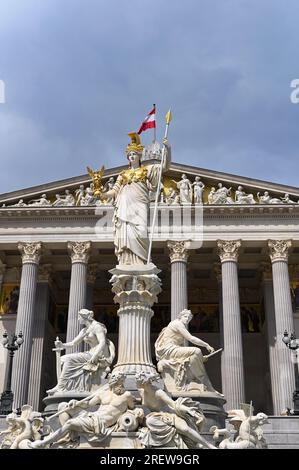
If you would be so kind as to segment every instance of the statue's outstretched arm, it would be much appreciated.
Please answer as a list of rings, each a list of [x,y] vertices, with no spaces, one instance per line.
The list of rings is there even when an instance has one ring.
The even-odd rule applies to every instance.
[[[63,347],[66,348],[72,347],[77,345],[81,343],[83,340],[86,334],[86,328],[83,328],[75,338],[71,341],[67,343],[63,343]]]
[[[182,324],[178,324],[177,327],[179,332],[184,338],[185,339],[195,345],[201,347],[205,347],[209,352],[213,352],[215,350],[209,344],[190,334],[189,332],[181,322],[180,323]]]

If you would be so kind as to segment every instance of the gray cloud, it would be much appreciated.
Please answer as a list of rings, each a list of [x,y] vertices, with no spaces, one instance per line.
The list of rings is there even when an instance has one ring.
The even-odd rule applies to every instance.
[[[170,134],[174,161],[298,186],[297,179],[298,168],[297,157],[299,140],[298,125],[299,106],[291,103],[289,86],[292,79],[299,77],[297,23],[299,9],[297,1],[253,0],[163,0],[140,1],[102,0],[11,0],[0,4],[0,78],[6,83],[6,105],[0,105],[1,192],[8,191],[84,173],[86,164],[99,167],[103,163],[107,166],[115,166],[125,162],[124,149],[128,141],[127,132],[136,130],[154,101],[158,107],[158,137],[162,137],[164,129],[164,114],[171,105],[174,116]],[[145,143],[151,141],[151,132],[141,135]]]

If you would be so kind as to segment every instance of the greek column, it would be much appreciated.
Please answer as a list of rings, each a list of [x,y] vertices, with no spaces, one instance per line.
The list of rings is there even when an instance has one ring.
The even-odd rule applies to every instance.
[[[240,403],[244,403],[245,399],[244,372],[243,360],[242,337],[239,294],[237,262],[241,240],[231,241],[227,241],[217,240],[218,251],[222,265],[222,287],[223,309],[223,328],[224,346],[222,362],[223,370],[222,374],[223,382],[223,392],[227,401],[226,409],[232,409],[239,408]]]
[[[219,319],[219,327],[220,343],[219,341],[220,348],[224,348],[223,322],[223,302],[222,295],[223,297],[222,290],[222,281],[221,264],[219,263],[214,263],[214,271],[218,286],[218,291]],[[225,371],[224,364],[224,354],[221,354],[221,376],[222,390],[223,388]]]
[[[180,312],[188,307],[187,273],[187,262],[189,253],[188,250],[189,242],[183,241],[168,241],[167,245],[170,253],[171,269],[171,320],[175,320]]]
[[[12,377],[12,390],[14,394],[14,407],[17,408],[27,403],[32,345],[33,322],[36,296],[37,280],[38,266],[41,254],[41,243],[19,243],[18,248],[21,253],[22,259],[22,270],[18,308],[17,312],[16,333],[23,332],[24,343],[15,355]]]
[[[44,387],[45,370],[43,370],[44,364],[44,348],[47,341],[46,336],[46,332],[48,317],[50,297],[50,287],[49,285],[51,269],[52,268],[50,264],[45,264],[38,267],[38,275],[36,301],[33,328],[33,340],[31,358],[30,379],[29,383],[28,402],[33,406],[34,410],[39,410],[42,404],[41,401],[43,397],[40,395],[43,393]]]
[[[278,361],[278,375],[275,375],[273,384],[275,401],[275,411],[278,415],[287,408],[292,408],[293,404],[292,399],[293,393],[295,389],[295,382],[294,365],[291,359],[291,354],[289,350],[282,341],[284,331],[294,332],[293,314],[288,267],[288,250],[291,245],[291,240],[269,240],[268,243],[270,257],[272,264],[275,316],[275,336],[273,341],[275,350],[275,360]]]
[[[80,330],[80,325],[78,321],[78,311],[86,306],[87,278],[87,265],[89,257],[91,245],[91,242],[87,241],[88,242],[68,242],[68,250],[72,261],[71,278],[69,300],[67,331],[66,341],[68,342],[73,340],[78,334]],[[80,345],[73,347],[73,351],[79,351],[82,349]]]
[[[271,383],[271,389],[273,408],[273,413],[278,414],[281,412],[279,402],[279,380],[280,370],[278,354],[276,346],[276,329],[275,318],[274,295],[272,277],[272,268],[270,262],[265,262],[261,264],[262,269],[263,291],[265,314],[265,320],[269,355],[269,359]]]

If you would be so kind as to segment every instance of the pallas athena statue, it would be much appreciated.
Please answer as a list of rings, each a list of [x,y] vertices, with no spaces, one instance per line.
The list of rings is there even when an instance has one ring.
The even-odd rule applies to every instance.
[[[118,259],[119,265],[143,265],[147,263],[149,246],[148,225],[148,218],[150,199],[150,192],[155,191],[158,185],[160,170],[160,164],[156,164],[144,166],[141,161],[143,149],[138,133],[129,134],[132,141],[127,147],[126,152],[129,163],[129,168],[120,173],[112,189],[101,194],[101,199],[114,198],[114,235],[115,253]],[[163,172],[167,170],[169,166],[171,157],[171,150],[166,138],[163,142],[165,151],[162,170]]]

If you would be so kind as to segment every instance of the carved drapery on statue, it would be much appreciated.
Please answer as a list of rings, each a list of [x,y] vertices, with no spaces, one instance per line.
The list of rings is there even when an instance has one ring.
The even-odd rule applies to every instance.
[[[114,224],[115,236],[114,240],[115,246],[115,251],[120,264],[145,264],[147,260],[149,244],[148,229],[149,192],[154,190],[158,184],[159,170],[159,165],[152,165],[150,166],[137,168],[136,170],[127,170],[121,173],[117,179],[114,188],[116,195],[114,218]]]

